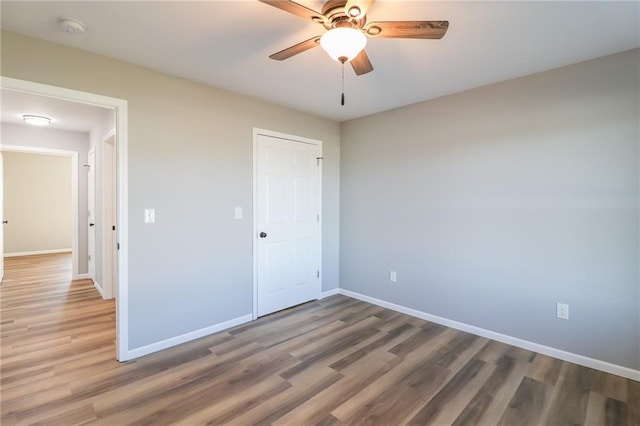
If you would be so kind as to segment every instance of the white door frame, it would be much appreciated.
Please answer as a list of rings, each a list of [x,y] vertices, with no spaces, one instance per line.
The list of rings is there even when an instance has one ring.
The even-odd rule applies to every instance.
[[[258,136],[261,135],[267,136],[316,145],[322,147],[322,141],[298,136],[254,127],[253,132],[253,208],[252,213],[253,217],[252,230],[253,262],[253,271],[252,275],[253,287],[253,308],[252,315],[254,320],[258,318],[258,247],[256,238],[258,234]],[[322,292],[322,224],[323,220],[322,209],[322,163],[320,163],[319,172],[319,184],[320,203],[319,207],[320,211],[319,230],[319,248],[320,282],[319,297]]]
[[[71,195],[72,227],[71,237],[72,247],[72,280],[87,278],[88,274],[79,274],[78,252],[79,248],[79,238],[78,225],[79,221],[78,212],[78,172],[79,160],[77,151],[73,151],[35,147],[11,145],[7,145],[3,144],[1,148],[2,152],[11,152],[26,153],[46,155],[63,156],[71,158]]]
[[[117,237],[119,245],[116,309],[116,358],[120,361],[125,361],[132,358],[128,345],[128,173],[127,160],[128,152],[127,148],[128,138],[127,112],[128,104],[126,100],[33,82],[5,77],[1,77],[1,84],[4,88],[33,94],[84,103],[113,109],[116,115],[117,153],[117,184]]]

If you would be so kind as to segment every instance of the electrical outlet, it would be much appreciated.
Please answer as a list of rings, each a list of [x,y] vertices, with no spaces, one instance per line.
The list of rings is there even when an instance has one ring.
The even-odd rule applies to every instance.
[[[556,310],[556,315],[558,319],[563,319],[568,320],[569,318],[569,305],[567,304],[561,303],[557,303]]]
[[[395,283],[397,282],[397,276],[396,271],[391,270],[389,274],[389,281]]]

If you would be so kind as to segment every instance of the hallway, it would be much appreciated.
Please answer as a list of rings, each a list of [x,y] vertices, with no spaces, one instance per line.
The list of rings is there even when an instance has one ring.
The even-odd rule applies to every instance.
[[[60,254],[5,258],[5,276],[0,289],[1,300],[2,354],[1,380],[2,424],[12,424],[17,420],[14,413],[20,413],[22,417],[38,416],[39,407],[43,408],[50,402],[73,392],[69,384],[75,379],[119,366],[115,359],[115,300],[103,300],[98,293],[90,280],[71,281],[71,253]]]

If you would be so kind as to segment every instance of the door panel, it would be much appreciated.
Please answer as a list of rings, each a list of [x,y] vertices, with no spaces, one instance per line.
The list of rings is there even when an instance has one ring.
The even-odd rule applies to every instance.
[[[266,207],[266,225],[284,225],[286,222],[286,218],[287,214],[286,209],[287,190],[288,180],[285,176],[277,176],[267,175],[267,189],[266,187],[268,203]]]
[[[295,286],[301,286],[306,285],[312,282],[316,279],[316,275],[317,269],[308,268],[307,265],[314,264],[314,260],[315,252],[314,247],[315,241],[312,239],[302,239],[294,242],[295,252],[294,258],[295,274]]]
[[[287,278],[285,265],[290,257],[287,245],[283,242],[275,242],[266,245],[266,263],[271,267],[267,269],[266,284],[266,292],[273,295],[273,294],[286,290]]]
[[[295,178],[294,182],[295,200],[295,223],[298,224],[308,223],[312,222],[313,210],[312,196],[313,194],[313,184],[312,179],[305,177]]]
[[[257,256],[257,308],[260,316],[318,298],[320,294],[320,279],[318,275],[320,263],[320,169],[317,159],[320,155],[320,145],[262,135],[257,136],[257,231],[267,235],[263,238],[256,234]]]

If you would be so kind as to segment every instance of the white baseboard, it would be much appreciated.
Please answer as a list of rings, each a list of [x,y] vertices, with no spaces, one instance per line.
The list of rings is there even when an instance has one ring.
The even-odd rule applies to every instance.
[[[20,252],[8,253],[4,253],[4,257],[16,257],[27,256],[42,255],[49,254],[68,253],[72,252],[72,248],[67,248],[63,249],[43,250],[38,251]]]
[[[103,299],[106,299],[104,291],[97,281],[93,280],[93,282],[94,286]]]
[[[640,370],[635,370],[630,368],[609,363],[540,344],[521,339],[441,317],[371,297],[358,293],[343,289],[338,289],[340,294],[402,313],[428,321],[511,345],[543,354],[552,357],[626,378],[640,382]]]
[[[71,279],[76,280],[80,280],[89,279],[91,278],[89,274],[87,273],[83,273],[85,274],[78,274],[76,275]]]
[[[130,360],[184,343],[239,325],[243,324],[252,320],[253,318],[252,314],[248,314],[228,321],[207,327],[178,336],[137,348],[128,351],[125,359],[120,361]]]
[[[340,294],[340,289],[338,288],[337,288],[323,292],[321,292],[319,299],[323,299],[334,295]]]

